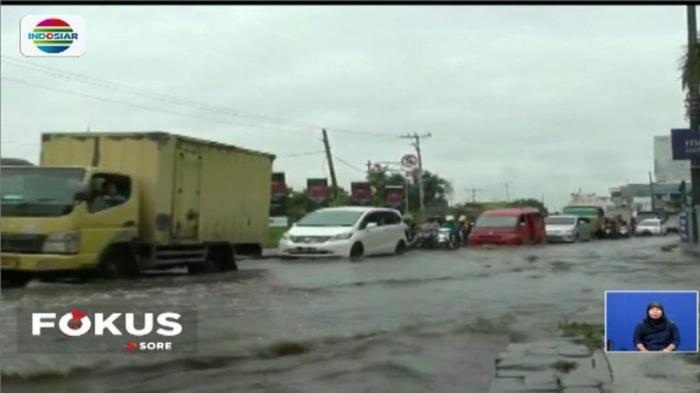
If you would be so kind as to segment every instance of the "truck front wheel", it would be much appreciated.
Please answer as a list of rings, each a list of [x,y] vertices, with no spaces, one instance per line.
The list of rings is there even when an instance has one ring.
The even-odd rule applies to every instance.
[[[233,251],[233,247],[227,245],[223,246],[210,247],[209,252],[208,258],[210,258],[213,265],[216,270],[221,272],[225,271],[236,270],[238,269],[235,260],[234,252]]]
[[[137,257],[128,246],[113,246],[104,253],[98,266],[98,275],[103,278],[108,278],[112,279],[117,278],[134,278],[138,276],[140,271]]]
[[[6,288],[13,287],[23,287],[33,278],[28,274],[20,272],[2,272],[2,286]]]

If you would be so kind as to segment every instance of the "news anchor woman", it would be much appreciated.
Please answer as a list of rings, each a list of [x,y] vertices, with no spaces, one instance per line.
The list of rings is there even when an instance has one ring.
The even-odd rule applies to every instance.
[[[673,322],[667,318],[662,304],[657,302],[652,302],[647,307],[646,315],[643,321],[637,325],[634,334],[634,344],[636,349],[643,352],[650,351],[655,351],[670,352],[675,351],[680,342],[680,336],[678,328]]]

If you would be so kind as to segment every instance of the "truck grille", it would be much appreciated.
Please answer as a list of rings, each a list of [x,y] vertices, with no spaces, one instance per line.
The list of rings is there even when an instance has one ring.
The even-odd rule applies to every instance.
[[[295,243],[321,243],[325,242],[330,239],[330,237],[324,236],[291,236],[291,241]]]
[[[31,234],[33,235],[21,234],[2,234],[0,238],[0,248],[2,252],[23,253],[41,253],[46,236],[44,235],[39,235]]]

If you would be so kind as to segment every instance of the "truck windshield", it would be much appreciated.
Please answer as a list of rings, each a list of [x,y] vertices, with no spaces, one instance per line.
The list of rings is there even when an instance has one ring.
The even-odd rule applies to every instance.
[[[518,218],[511,216],[487,216],[483,215],[476,221],[476,227],[481,228],[512,228],[516,226]]]
[[[74,194],[79,190],[84,178],[84,170],[80,169],[46,168],[17,168],[3,167],[0,179],[0,185],[2,212],[3,217],[39,217],[62,216],[70,213],[74,206]]]
[[[548,217],[544,222],[548,225],[571,225],[575,224],[575,220],[577,220],[573,217]]]
[[[600,208],[596,207],[571,206],[563,208],[563,213],[566,214],[581,216],[596,217],[599,215],[599,209]]]

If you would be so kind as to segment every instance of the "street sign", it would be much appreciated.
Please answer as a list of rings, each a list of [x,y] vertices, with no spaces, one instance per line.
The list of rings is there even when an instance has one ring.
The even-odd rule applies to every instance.
[[[671,129],[672,145],[672,155],[674,160],[689,160],[693,158],[700,158],[700,133],[694,132],[688,129]]]
[[[402,157],[401,162],[402,166],[406,167],[407,168],[415,168],[418,164],[418,159],[416,155],[412,154],[407,154]]]
[[[690,240],[689,210],[685,209],[680,212],[678,223],[678,227],[680,236],[682,242],[688,243]]]

